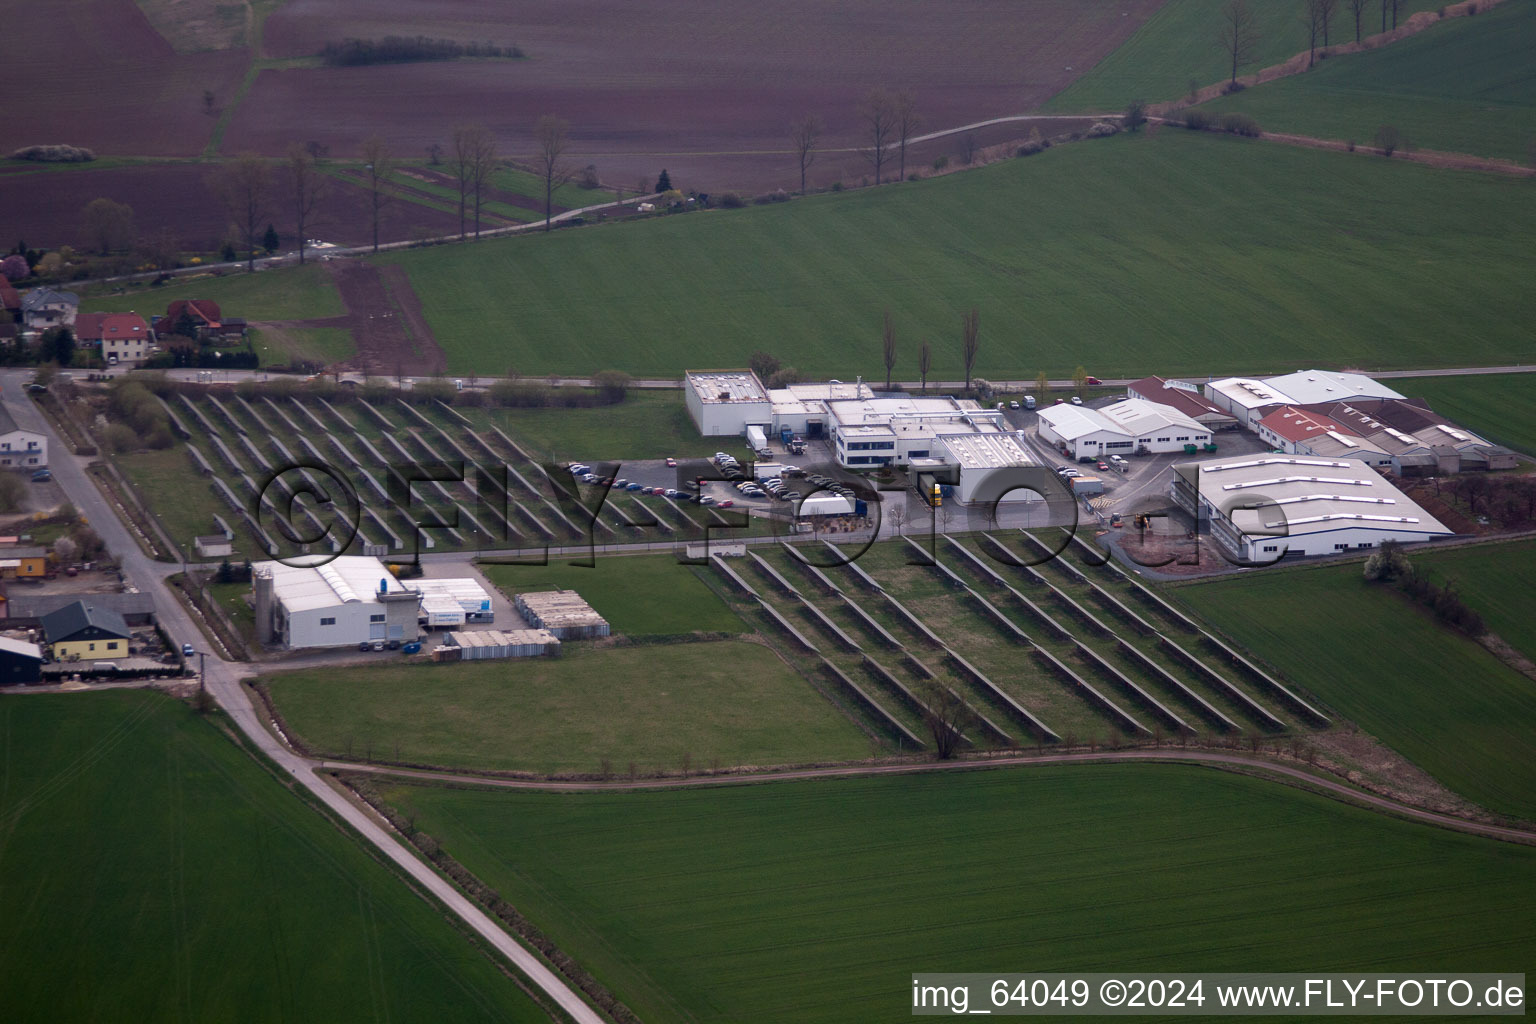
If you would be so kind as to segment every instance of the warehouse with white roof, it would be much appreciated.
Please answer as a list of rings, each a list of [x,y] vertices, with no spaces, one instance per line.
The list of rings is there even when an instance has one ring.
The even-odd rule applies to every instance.
[[[1330,555],[1348,551],[1374,549],[1387,540],[1412,543],[1454,536],[1453,532],[1360,460],[1273,455],[1177,464],[1169,494],[1184,511],[1209,525],[1211,535],[1230,557],[1259,565],[1286,557]]]
[[[1256,432],[1259,421],[1280,406],[1302,404],[1277,387],[1261,380],[1239,377],[1231,377],[1207,382],[1203,389],[1205,397],[1218,407],[1232,414],[1245,429]]]
[[[1211,429],[1170,406],[1138,399],[1127,399],[1101,409],[1067,405],[1049,406],[1039,412],[1039,431],[1042,438],[1079,460],[1096,459],[1115,454],[1154,454],[1185,451],[1189,444],[1202,447],[1212,442]]]
[[[257,633],[263,643],[276,643],[291,648],[356,646],[364,642],[417,640],[420,595],[405,588],[376,557],[344,556],[325,561],[323,556],[315,556],[308,565],[264,560],[253,565],[254,604]]]
[[[1310,405],[1357,399],[1404,399],[1403,395],[1368,376],[1362,374],[1312,369],[1263,379],[1263,385],[1289,396],[1295,404]]]

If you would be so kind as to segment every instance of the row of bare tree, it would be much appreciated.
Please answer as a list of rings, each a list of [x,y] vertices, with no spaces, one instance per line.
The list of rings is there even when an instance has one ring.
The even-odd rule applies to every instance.
[[[979,311],[973,308],[962,314],[962,357],[965,374],[965,391],[969,392],[975,362],[979,349]],[[896,329],[890,312],[886,310],[883,314],[882,348],[883,360],[886,371],[886,389],[890,391],[893,372],[897,361],[898,350]],[[918,348],[918,365],[922,390],[926,392],[926,380],[931,370],[932,344],[925,340]]]
[[[1259,42],[1258,13],[1244,0],[1232,0],[1224,10],[1218,42],[1230,65],[1230,82],[1235,83],[1239,70],[1255,61]],[[1317,47],[1329,47],[1331,26],[1341,0],[1301,0],[1302,7],[1301,20],[1309,35],[1309,68],[1315,62]],[[1352,17],[1356,43],[1362,40],[1364,23],[1372,0],[1342,0]],[[1396,29],[1405,0],[1379,0],[1381,32],[1388,31],[1389,16],[1391,29]]]
[[[298,239],[300,263],[305,262],[307,233],[333,181],[321,167],[318,146],[292,144],[280,166],[254,153],[244,153],[208,175],[208,186],[223,202],[248,253],[248,267],[252,266],[264,225],[270,222],[274,203],[285,202]],[[481,235],[482,204],[495,170],[501,163],[492,133],[482,125],[466,124],[453,128],[447,164],[457,186],[460,238]],[[552,115],[543,115],[534,126],[536,149],[532,161],[544,184],[545,230],[552,228],[553,192],[574,176],[562,159],[568,145],[569,123]],[[373,250],[378,251],[381,217],[394,197],[388,186],[401,164],[382,137],[375,135],[365,141],[361,149],[362,183],[367,194]]]
[[[905,162],[908,143],[921,127],[922,120],[912,95],[905,91],[892,93],[884,89],[874,89],[865,95],[859,106],[858,114],[866,144],[862,152],[872,166],[876,186],[882,183],[886,165],[894,158],[899,163],[897,180],[906,180]],[[823,123],[817,115],[809,114],[790,125],[790,141],[798,159],[800,176],[800,191],[803,195],[807,189],[807,172],[816,159],[816,148],[823,131]]]

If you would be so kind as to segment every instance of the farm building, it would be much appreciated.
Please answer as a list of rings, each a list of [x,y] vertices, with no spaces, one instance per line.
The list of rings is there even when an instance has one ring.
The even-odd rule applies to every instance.
[[[1289,557],[1316,556],[1377,547],[1385,541],[1418,542],[1453,536],[1452,532],[1361,460],[1308,458],[1274,455],[1177,464],[1169,495],[1186,512],[1209,525],[1211,534],[1230,557],[1257,564]]]
[[[579,639],[610,635],[610,625],[573,590],[522,593],[515,596],[513,603],[531,625],[548,631],[561,640]]]
[[[233,539],[224,533],[207,535],[194,537],[194,547],[200,558],[230,557],[233,553]]]
[[[253,567],[255,617],[259,639],[264,643],[277,643],[289,648],[341,647],[374,641],[412,641],[419,636],[418,613],[421,597],[394,578],[376,557],[344,556],[327,561],[316,555],[313,565],[295,565],[274,561],[257,562]]]
[[[32,594],[13,590],[5,604],[3,625],[7,628],[40,628],[42,619],[50,614],[78,601],[80,595],[67,593],[51,594]],[[155,621],[153,599],[147,594],[135,592],[131,593],[107,593],[91,594],[89,600],[94,607],[117,613],[129,627],[152,625]]]
[[[112,609],[101,606],[87,599],[75,601],[41,618],[41,628],[53,661],[72,661],[110,659],[126,656],[129,652],[130,632],[122,616]]]
[[[78,315],[75,327],[77,342],[83,347],[91,348],[108,364],[139,364],[153,352],[155,337],[148,323],[135,312],[124,313],[82,313]]]
[[[1263,379],[1261,383],[1290,397],[1296,405],[1307,405],[1361,399],[1404,399],[1403,395],[1363,374],[1318,370],[1313,369]]]
[[[1241,427],[1256,432],[1259,421],[1266,415],[1282,405],[1300,404],[1284,392],[1259,380],[1237,377],[1233,377],[1208,382],[1204,387],[1204,395],[1211,403],[1233,415]]]
[[[686,374],[685,401],[689,412],[703,436],[729,435],[743,436],[749,425],[769,425],[772,420],[772,411],[767,391],[754,372],[747,371],[701,372],[690,371]]]
[[[489,622],[494,620],[491,597],[477,581],[471,578],[431,579],[402,580],[403,587],[421,596],[420,615],[430,627],[462,625],[468,622]]]
[[[48,466],[47,440],[46,434],[20,429],[7,408],[0,406],[0,468],[36,469]]]
[[[1197,385],[1183,381],[1151,376],[1134,382],[1127,387],[1127,397],[1171,407],[1211,430],[1233,429],[1238,426],[1237,418],[1202,395]]]
[[[1043,439],[1066,450],[1072,457],[1082,460],[1099,458],[1113,454],[1183,452],[1188,445],[1203,446],[1212,442],[1211,430],[1173,407],[1138,399],[1127,399],[1101,409],[1067,405],[1050,406],[1039,412],[1039,431]]]
[[[458,631],[447,634],[447,646],[460,648],[460,660],[480,660],[558,655],[561,642],[549,629],[529,629],[506,631]]]
[[[41,668],[43,661],[42,649],[36,644],[0,636],[0,686],[31,683],[38,683],[41,679]]]

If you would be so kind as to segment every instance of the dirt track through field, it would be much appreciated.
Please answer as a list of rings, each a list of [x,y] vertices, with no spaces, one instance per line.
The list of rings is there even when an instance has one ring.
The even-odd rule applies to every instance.
[[[333,261],[326,265],[348,311],[347,317],[321,321],[295,322],[293,326],[335,325],[335,320],[343,318],[352,331],[358,350],[357,356],[339,368],[375,375],[431,375],[443,372],[445,357],[433,334],[404,269],[397,266],[381,268],[366,260]]]

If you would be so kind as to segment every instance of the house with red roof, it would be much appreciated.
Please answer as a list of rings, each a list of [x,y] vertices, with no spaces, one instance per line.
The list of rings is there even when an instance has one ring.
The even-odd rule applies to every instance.
[[[168,305],[165,317],[156,324],[161,335],[181,334],[185,336],[188,328],[199,342],[232,344],[244,341],[248,325],[246,319],[223,316],[219,305],[211,300],[182,300],[174,300]]]
[[[8,279],[0,274],[0,322],[5,322],[19,320],[21,313],[21,296]]]
[[[1238,426],[1238,419],[1228,411],[1218,406],[1202,395],[1196,385],[1182,381],[1166,379],[1158,376],[1150,376],[1134,382],[1127,386],[1127,397],[1170,407],[1211,430],[1234,429]]]
[[[78,345],[93,349],[108,365],[142,363],[153,352],[155,341],[154,332],[141,316],[134,312],[119,313],[82,313],[77,316],[75,332]]]

